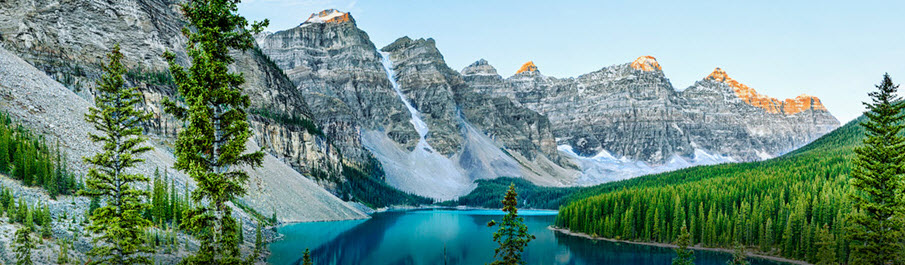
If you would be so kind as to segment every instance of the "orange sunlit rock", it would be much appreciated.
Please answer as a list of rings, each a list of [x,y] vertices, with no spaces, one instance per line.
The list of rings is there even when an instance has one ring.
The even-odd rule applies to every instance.
[[[333,9],[327,9],[311,15],[306,22],[321,23],[338,23],[347,22],[351,21],[349,13],[341,12],[337,10]]]
[[[826,111],[826,109],[822,104],[818,98],[806,95],[801,95],[793,99],[786,99],[782,101],[768,96],[757,93],[754,89],[731,78],[721,68],[717,68],[706,78],[725,83],[731,87],[739,98],[750,105],[764,109],[770,113],[782,113],[786,115],[790,115],[802,112],[809,109]]]
[[[784,100],[783,105],[783,113],[790,114],[799,113],[809,109],[820,110],[826,110],[825,106],[823,106],[819,99],[815,97],[803,94],[793,99],[788,99]]]
[[[646,71],[662,70],[660,66],[654,57],[650,56],[641,56],[631,63],[631,67],[635,69]]]
[[[533,61],[529,61],[521,66],[521,68],[515,73],[517,74],[530,71],[530,72],[534,72],[538,70]]]

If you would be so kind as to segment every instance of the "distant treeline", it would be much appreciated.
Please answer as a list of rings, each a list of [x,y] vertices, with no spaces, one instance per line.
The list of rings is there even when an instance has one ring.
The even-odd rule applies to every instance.
[[[22,181],[23,185],[41,187],[48,191],[49,195],[54,198],[58,195],[72,195],[82,186],[67,167],[65,159],[58,146],[51,148],[46,142],[43,136],[32,133],[20,125],[13,123],[9,115],[0,112],[0,173],[8,175],[14,179]]]
[[[852,210],[852,205],[846,198],[853,190],[849,183],[854,148],[860,143],[864,131],[857,123],[864,118],[852,122],[839,129],[796,151],[776,159],[759,162],[698,167],[601,185],[583,190],[574,195],[577,200],[561,208],[554,225],[578,232],[598,236],[638,241],[668,243],[675,242],[683,224],[688,226],[692,243],[710,247],[731,248],[740,244],[768,254],[809,261],[846,261],[850,252],[845,234],[847,216]]]

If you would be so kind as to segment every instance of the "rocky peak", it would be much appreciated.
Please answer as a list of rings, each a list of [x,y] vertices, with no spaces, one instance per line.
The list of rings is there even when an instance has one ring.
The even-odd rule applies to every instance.
[[[532,62],[534,61],[528,61],[520,67],[520,68],[515,74],[517,75],[521,73],[527,72],[532,73],[539,73],[538,69],[534,63]]]
[[[464,68],[461,72],[462,76],[473,76],[477,75],[486,76],[498,76],[497,70],[492,66],[484,59],[481,59],[477,61]]]
[[[349,13],[339,11],[335,9],[327,9],[320,12],[311,14],[307,20],[302,24],[309,23],[338,23],[349,22],[353,21]]]
[[[648,71],[648,72],[655,71],[662,71],[661,67],[653,56],[640,56],[635,60],[631,63],[631,67],[637,70]]]
[[[447,66],[442,55],[436,46],[436,41],[430,38],[414,40],[408,37],[402,37],[380,50],[387,53],[392,62],[395,74],[400,91],[420,114],[430,131],[426,138],[427,142],[439,153],[449,156],[459,149],[463,140],[459,133],[460,129],[456,119],[456,107],[454,99],[454,90],[463,89],[464,82],[456,71]]]
[[[808,110],[827,111],[826,107],[822,104],[820,100],[816,97],[804,94],[802,94],[793,99],[785,99],[783,102],[783,113],[789,115],[799,113]]]
[[[733,79],[721,68],[717,67],[712,73],[705,78],[705,80],[711,80],[723,83],[732,88],[736,95],[746,103],[753,106],[763,109],[770,113],[777,114],[793,115],[808,110],[813,110],[826,111],[826,109],[822,104],[818,98],[803,94],[793,99],[786,99],[781,101],[775,98],[760,94],[752,88]]]

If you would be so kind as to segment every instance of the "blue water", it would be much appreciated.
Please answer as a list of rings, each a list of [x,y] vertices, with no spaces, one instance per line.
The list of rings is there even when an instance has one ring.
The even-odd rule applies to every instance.
[[[360,220],[293,224],[278,229],[286,237],[270,245],[271,255],[268,263],[279,265],[298,265],[305,249],[310,247],[315,264],[371,264],[376,265],[431,264],[483,264],[491,262],[497,244],[492,241],[492,234],[498,227],[486,227],[488,221],[501,219],[503,212],[487,210],[417,210],[379,213],[366,220]],[[520,215],[524,217],[530,233],[537,237],[526,248],[523,258],[530,264],[670,264],[675,255],[674,249],[593,240],[560,234],[546,228],[554,222],[556,211],[519,211]],[[697,265],[712,265],[725,264],[731,254],[705,251],[695,251]],[[760,259],[749,259],[753,265],[780,264]]]

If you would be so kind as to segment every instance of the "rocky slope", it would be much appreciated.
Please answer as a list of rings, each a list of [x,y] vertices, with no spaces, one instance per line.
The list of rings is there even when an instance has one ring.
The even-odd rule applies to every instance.
[[[839,123],[815,97],[805,96],[781,101],[764,96],[730,78],[719,67],[709,77],[682,91],[674,89],[655,59],[649,56],[642,56],[633,62],[609,67],[573,78],[556,78],[543,75],[533,63],[529,62],[514,75],[505,79],[486,69],[493,69],[482,60],[462,71],[470,85],[485,93],[507,97],[548,117],[561,150],[582,161],[585,181],[596,182],[612,179],[607,175],[631,176],[663,171],[690,165],[737,161],[750,161],[773,157],[803,145],[838,127]],[[604,178],[595,180],[594,174]],[[645,162],[638,166],[636,161]]]
[[[167,71],[168,64],[160,57],[167,50],[177,53],[177,61],[183,64],[188,62],[184,48],[187,39],[180,32],[184,24],[178,6],[184,0],[130,0],[113,2],[100,0],[72,1],[52,0],[48,1],[26,0],[14,0],[0,3],[0,38],[7,48],[84,98],[91,101],[94,82],[101,75],[100,62],[114,44],[120,44],[125,57],[124,62],[130,69],[127,78],[131,84],[138,86],[144,96],[145,109],[153,114],[152,122],[147,125],[148,132],[161,136],[163,140],[172,140],[179,126],[174,119],[162,111],[162,98],[174,96],[174,87]],[[339,175],[343,161],[342,156],[322,134],[312,129],[311,112],[294,85],[271,60],[256,50],[232,53],[236,60],[231,69],[244,75],[247,82],[242,86],[251,99],[252,125],[256,132],[254,138],[270,153],[302,173],[314,176]],[[343,181],[335,177],[315,179],[325,187],[332,190]],[[352,157],[356,152],[345,152]]]
[[[62,148],[69,157],[69,165],[77,172],[87,172],[86,164],[80,158],[95,153],[99,148],[88,140],[87,134],[94,129],[83,118],[90,104],[25,62],[5,50],[0,49],[0,77],[0,95],[3,99],[0,103],[0,110],[9,114],[16,121],[44,135],[51,141],[59,141]],[[272,156],[267,156],[263,168],[251,172],[249,194],[244,199],[257,210],[269,216],[277,208],[280,220],[290,222],[353,219],[366,216],[320,188],[314,183],[293,170],[285,170],[289,167]],[[170,169],[177,186],[192,185],[191,179],[172,169],[174,158],[165,139],[153,138],[150,142],[154,149],[142,157],[147,161],[136,168],[136,172],[151,176],[156,168]],[[250,141],[250,147],[256,147],[256,142]],[[272,198],[284,198],[279,201]]]
[[[0,111],[7,113],[17,122],[47,137],[48,141],[59,143],[69,162],[70,167],[78,173],[83,173],[88,169],[81,158],[97,152],[99,147],[90,142],[86,134],[94,129],[83,118],[90,104],[34,67],[4,49],[0,48],[0,90]],[[250,172],[250,185],[247,195],[240,200],[266,216],[276,211],[279,220],[285,222],[338,220],[366,218],[365,214],[337,198],[274,157],[267,155],[262,168]],[[141,157],[146,160],[133,172],[150,175],[157,169],[170,169],[170,176],[177,186],[194,185],[191,179],[171,168],[174,158],[164,138],[152,138],[149,143],[153,149]],[[24,198],[30,203],[49,202],[56,220],[65,212],[74,218],[83,213],[89,200],[79,197],[63,197],[58,200],[51,200],[39,189],[23,188],[8,180],[4,180],[3,186],[16,189],[15,198]],[[255,227],[251,217],[240,211],[235,212],[247,223],[244,227]],[[87,250],[88,238],[81,238],[75,250],[83,252]],[[55,230],[55,237],[67,238],[73,236],[71,232],[67,232]],[[258,148],[254,142],[249,141],[249,148]],[[254,238],[252,233],[245,238]]]
[[[412,150],[419,136],[408,123],[409,116],[405,106],[398,99],[380,63],[381,58],[365,32],[358,29],[353,18],[347,14],[340,19],[319,19],[321,15],[328,16],[334,11],[328,10],[319,14],[313,14],[310,20],[294,28],[258,37],[261,50],[281,68],[297,87],[324,131],[342,151],[345,156],[358,161],[366,161],[368,154],[363,148],[358,133],[359,129],[380,129],[395,141]]]

